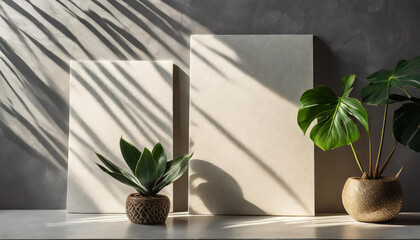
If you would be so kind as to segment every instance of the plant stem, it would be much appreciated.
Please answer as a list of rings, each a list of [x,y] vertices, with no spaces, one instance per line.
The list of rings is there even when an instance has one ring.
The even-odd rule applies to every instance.
[[[404,166],[401,167],[401,168],[397,173],[395,177],[397,179],[403,170],[404,168]]]
[[[379,178],[385,169],[394,152],[398,144],[398,143],[396,140],[392,150],[391,151],[388,156],[384,164],[379,171],[378,178]]]
[[[357,154],[351,142],[350,145],[353,152],[355,159],[358,165],[360,170],[361,170],[361,171],[363,175],[364,171],[362,166],[360,162]]]
[[[376,164],[373,176],[374,179],[377,178],[379,165],[381,155],[383,144],[384,137],[386,125],[386,121],[388,106],[388,99],[387,102],[385,106],[384,112],[384,116],[383,121],[382,130],[380,142]]]
[[[369,135],[369,177],[372,178],[372,150],[371,137],[369,133]]]

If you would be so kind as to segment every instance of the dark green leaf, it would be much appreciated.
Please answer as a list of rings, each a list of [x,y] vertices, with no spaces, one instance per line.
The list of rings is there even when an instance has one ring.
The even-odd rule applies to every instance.
[[[389,102],[390,104],[395,103],[406,101],[410,99],[410,98],[404,95],[394,94],[390,94],[389,97],[390,102],[389,100]]]
[[[409,103],[405,103],[398,109],[394,112],[393,125],[393,134],[396,140],[400,143],[417,152],[420,152],[420,103],[416,102]]]
[[[188,167],[188,162],[191,158],[193,155],[193,153],[189,154],[186,154],[178,157],[168,162],[165,174],[155,187],[154,192],[157,193],[166,186],[172,183],[182,176]]]
[[[354,75],[349,75],[343,78],[342,83],[343,89],[346,91],[342,97],[337,97],[328,86],[322,86],[308,90],[303,94],[300,100],[300,104],[298,114],[298,124],[304,133],[305,133],[313,121],[318,120],[318,122],[312,129],[310,135],[315,144],[325,151],[326,150],[335,148],[349,144],[359,139],[360,135],[357,125],[357,121],[361,123],[369,135],[369,115],[358,100],[347,96],[353,87],[349,84],[354,82]]]
[[[348,114],[352,117],[358,120],[362,125],[367,133],[369,134],[369,123],[370,117],[368,113],[357,99],[353,98],[343,97],[341,99],[341,105],[340,107],[344,110],[343,114],[345,113],[344,112]]]
[[[300,99],[300,103],[298,115],[298,124],[304,133],[306,132],[312,122],[320,117],[333,114],[336,106],[338,102],[338,98],[332,91],[329,87],[325,86],[321,86],[313,89],[308,90],[304,92]]]
[[[395,87],[404,91],[409,98],[410,96],[406,88],[407,87],[411,87],[420,88],[420,56],[408,61],[406,60],[400,60],[394,70],[381,70],[372,74],[366,79],[369,83],[366,87],[362,89],[361,94],[362,101],[371,104],[385,104],[388,102],[390,90],[391,87]]]
[[[95,153],[98,158],[99,159],[100,159],[103,164],[110,170],[114,172],[120,172],[121,168],[120,168],[114,164],[102,155],[98,153]]]
[[[145,147],[143,153],[141,156],[136,168],[135,173],[135,174],[137,178],[144,187],[149,190],[152,190],[154,185],[158,179],[156,166],[155,161],[150,151],[146,148]]]
[[[373,82],[368,85],[361,90],[361,98],[363,102],[374,105],[379,104],[386,104],[388,97],[388,92],[389,86],[387,82]]]
[[[135,171],[136,167],[141,155],[141,152],[132,144],[126,141],[121,137],[120,142],[120,146],[121,152],[125,161],[129,167],[131,171],[135,174]]]
[[[348,97],[352,89],[353,84],[355,80],[355,76],[356,75],[352,74],[344,77],[341,81],[341,85],[344,91],[344,96]]]
[[[153,147],[152,154],[155,161],[155,163],[157,167],[157,174],[158,178],[162,177],[165,171],[167,162],[167,157],[164,149],[160,142]]]
[[[416,103],[420,103],[420,98],[412,97],[408,97],[404,95],[395,94],[391,94],[389,95],[390,103],[397,103],[407,101],[411,101]]]
[[[97,163],[95,163],[102,171],[106,172],[110,172],[110,170],[103,166]]]
[[[107,169],[99,164],[96,163],[99,168],[106,173],[115,179],[122,183],[134,188],[139,192],[143,194],[145,193],[145,189],[141,186],[131,180],[127,177],[120,173],[109,171],[111,170]]]
[[[165,175],[175,166],[184,162],[188,162],[191,158],[193,155],[193,153],[189,154],[185,154],[177,157],[167,162],[167,165],[165,171]]]
[[[132,182],[138,183],[138,180],[133,176],[123,169],[119,167],[106,158],[100,154],[99,153],[95,153],[97,156],[101,161],[110,171],[111,172],[119,173],[130,179],[131,179]]]

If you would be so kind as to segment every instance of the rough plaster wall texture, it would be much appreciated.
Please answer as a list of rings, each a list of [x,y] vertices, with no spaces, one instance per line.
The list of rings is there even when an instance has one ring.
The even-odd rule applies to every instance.
[[[145,146],[151,151],[157,142],[161,142],[169,159],[173,158],[173,61],[71,61],[70,92],[69,152],[68,159],[67,213],[125,213],[125,199],[130,193],[137,192],[132,188],[124,185],[104,173],[96,166],[95,161],[102,164],[95,156],[96,151],[119,166],[123,167],[127,172],[131,172],[122,158],[119,146],[119,138],[122,136],[142,151]],[[165,188],[161,193],[167,196],[172,200],[172,185]]]
[[[180,83],[174,82],[175,100],[180,106],[174,105],[174,131],[175,139],[183,139],[174,143],[174,155],[188,151],[188,123],[178,120],[188,118],[188,109],[184,106],[188,103],[189,39],[191,34],[311,34],[315,36],[314,43],[315,85],[331,85],[335,91],[340,92],[339,79],[350,72],[364,77],[381,68],[392,68],[400,58],[411,58],[420,54],[420,33],[417,26],[420,21],[420,2],[416,0],[387,0],[365,1],[320,0],[316,1],[298,0],[215,0],[211,1],[195,0],[148,1],[144,0],[115,1],[99,0],[94,1],[82,0],[2,0],[0,4],[0,68],[1,72],[0,91],[1,104],[0,119],[0,208],[65,208],[66,186],[68,126],[69,60],[141,60],[172,59],[178,67],[174,72],[174,76],[178,76]],[[342,212],[341,189],[347,177],[359,175],[350,148],[341,148],[326,152],[316,149],[315,159],[316,183],[316,211],[321,212]],[[386,174],[394,174],[403,163],[406,167],[400,179],[405,192],[404,211],[419,211],[419,155],[399,146],[395,153],[397,158],[392,161]],[[380,108],[369,108],[373,113],[373,144],[378,145],[382,111]],[[364,157],[367,153],[367,139],[365,135],[355,145]],[[174,188],[184,189],[179,198],[186,198],[186,182],[184,177],[182,184],[175,184]],[[364,83],[357,80],[352,96],[357,96]],[[388,149],[392,147],[393,141],[389,138],[384,145]]]
[[[190,128],[191,150],[195,154],[189,165],[189,212],[195,214],[287,215],[315,215],[314,176],[314,147],[311,141],[302,134],[296,123],[300,95],[307,89],[313,87],[313,35],[192,35],[190,60],[191,100]]]

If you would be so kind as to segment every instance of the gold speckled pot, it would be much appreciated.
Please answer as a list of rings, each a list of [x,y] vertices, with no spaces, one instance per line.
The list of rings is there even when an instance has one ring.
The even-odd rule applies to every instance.
[[[396,178],[366,179],[357,178],[348,178],[344,186],[342,193],[342,202],[348,214],[357,221],[366,222],[383,222],[388,221],[396,217],[401,210],[403,202],[403,194],[401,186],[399,182]]]

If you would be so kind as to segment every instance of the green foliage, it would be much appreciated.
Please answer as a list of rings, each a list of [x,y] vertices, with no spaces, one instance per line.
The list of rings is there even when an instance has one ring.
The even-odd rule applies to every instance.
[[[322,86],[308,90],[301,96],[298,114],[298,124],[305,134],[313,120],[317,120],[310,133],[311,138],[315,144],[325,151],[331,149],[351,144],[361,136],[356,122],[360,122],[369,134],[369,117],[367,112],[357,99],[348,97],[351,91],[355,79],[355,75],[348,75],[342,79],[342,86],[345,93],[340,97],[336,96],[330,88],[326,86]]]
[[[389,99],[393,102],[405,102],[394,112],[393,123],[393,134],[396,140],[403,145],[417,152],[420,152],[420,99],[413,97],[409,98],[405,96],[397,95],[391,95]]]
[[[301,95],[298,117],[298,124],[304,133],[305,133],[313,121],[318,120],[312,129],[310,135],[315,144],[325,151],[334,148],[346,145],[350,145],[359,168],[364,172],[352,143],[361,137],[356,122],[362,123],[361,124],[369,135],[369,170],[368,177],[373,178],[380,178],[380,176],[393,154],[396,147],[399,143],[415,151],[420,152],[420,98],[411,97],[408,91],[408,87],[420,89],[420,56],[409,60],[400,60],[394,70],[380,70],[370,75],[365,79],[369,84],[361,90],[361,98],[363,102],[372,105],[384,104],[384,114],[381,137],[375,169],[373,172],[372,163],[372,148],[369,130],[369,124],[370,116],[358,100],[349,97],[355,79],[355,75],[348,75],[342,79],[341,84],[344,91],[342,97],[337,97],[328,86],[322,86],[308,90]],[[379,169],[386,127],[386,122],[389,104],[395,104],[396,102],[402,105],[394,112],[393,125],[393,135],[396,141],[393,148],[388,155],[381,169]],[[405,95],[391,94],[392,88],[402,91]]]
[[[134,176],[117,166],[100,154],[96,153],[97,156],[104,165],[97,164],[100,169],[118,181],[136,189],[141,194],[147,196],[151,196],[155,195],[159,192],[166,186],[172,183],[180,177],[181,177],[188,167],[188,162],[191,158],[193,154],[187,154],[174,158],[173,160],[167,161],[167,157],[163,146],[159,143],[156,144],[151,152],[145,147],[142,154],[134,145],[124,140],[121,136],[120,143],[120,148],[124,159]]]
[[[381,104],[387,104],[389,98],[391,87],[394,87],[403,91],[409,98],[410,96],[407,90],[407,87],[411,87],[420,88],[420,56],[409,60],[400,60],[396,66],[394,70],[381,70],[374,73],[367,77],[366,80],[369,84],[361,90],[361,98],[363,102],[374,105]]]
[[[391,103],[403,103],[394,113],[393,122],[393,134],[396,140],[401,144],[417,152],[420,152],[420,122],[420,114],[419,99],[411,96],[408,91],[407,87],[420,89],[420,56],[419,56],[410,60],[400,60],[394,70],[381,70],[374,73],[367,77],[368,85],[362,89],[361,94],[362,101],[368,104],[385,104],[386,108]],[[391,89],[392,87],[403,91],[407,95],[390,94]]]
[[[125,161],[129,167],[132,172],[134,173],[137,165],[137,163],[141,155],[141,152],[134,146],[130,143],[126,141],[121,137],[120,142],[120,146],[121,152]]]

